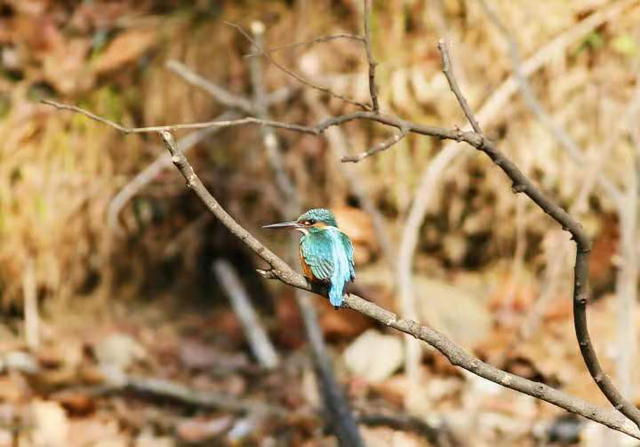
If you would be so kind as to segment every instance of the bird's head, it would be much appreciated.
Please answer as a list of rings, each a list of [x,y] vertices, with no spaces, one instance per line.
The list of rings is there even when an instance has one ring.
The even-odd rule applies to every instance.
[[[312,209],[302,214],[297,220],[293,221],[279,223],[263,226],[266,229],[294,229],[302,232],[306,234],[312,231],[316,231],[324,229],[328,227],[338,227],[336,220],[332,212],[326,209],[319,208],[317,209]]]

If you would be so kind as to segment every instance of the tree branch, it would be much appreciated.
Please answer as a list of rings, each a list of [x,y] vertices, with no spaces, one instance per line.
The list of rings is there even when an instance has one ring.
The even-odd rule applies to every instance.
[[[459,87],[451,65],[450,57],[444,40],[440,39],[438,43],[438,47],[441,54],[443,66],[442,70],[447,80],[452,91],[456,97],[460,106],[463,111],[473,130],[478,134],[482,134],[481,128]]]
[[[238,274],[229,261],[225,259],[219,259],[213,262],[212,269],[216,277],[219,284],[228,297],[236,314],[237,315],[252,351],[259,364],[266,369],[272,370],[278,366],[280,362],[279,357],[275,349],[262,325],[260,324],[260,320],[254,309],[247,292],[241,282]]]
[[[576,243],[576,259],[574,271],[574,290],[573,297],[574,325],[582,356],[589,371],[596,384],[614,407],[635,423],[640,429],[640,410],[622,396],[613,384],[611,380],[601,367],[591,340],[587,325],[586,308],[588,301],[588,265],[591,248],[591,242],[580,224],[565,211],[548,198],[509,160],[500,152],[494,146],[478,129],[477,132],[482,141],[476,148],[490,157],[494,164],[501,168],[513,183],[512,188],[515,193],[524,193],[546,213],[562,226],[564,230],[569,232]],[[447,47],[441,39],[438,46],[442,55],[443,71],[461,107],[474,129],[480,128],[457,84],[451,70],[451,65]]]
[[[365,110],[372,110],[370,105],[357,101],[337,93],[326,87],[314,83],[306,79],[300,75],[277,62],[269,53],[264,51],[261,45],[257,44],[255,41],[240,25],[225,21],[224,23],[236,29],[257,49],[259,54],[263,55],[275,66],[289,76],[293,78],[302,84],[344,101],[353,105],[355,105]]]
[[[374,58],[371,42],[370,19],[371,11],[370,13],[371,4],[371,0],[363,0],[364,4],[364,30],[365,34],[364,41],[368,64],[368,69],[369,89],[372,102],[372,110],[375,114],[379,112],[379,106],[377,92],[377,88],[375,80],[375,74],[377,63]]]
[[[452,363],[490,381],[545,401],[571,412],[578,414],[614,429],[640,439],[640,431],[617,412],[600,408],[541,383],[532,381],[506,372],[487,364],[472,356],[456,345],[443,334],[413,321],[400,318],[395,314],[382,308],[355,295],[350,294],[345,297],[346,307],[353,309],[386,325],[426,342],[442,353]],[[234,220],[219,204],[216,200],[206,189],[184,156],[178,151],[171,133],[163,130],[161,136],[172,156],[172,160],[184,177],[188,186],[229,231],[241,240],[257,255],[269,265],[270,269],[260,272],[266,279],[276,278],[284,283],[294,287],[316,293],[326,297],[326,291],[321,286],[309,282],[301,275],[295,272],[284,262]]]
[[[341,157],[341,162],[352,162],[356,163],[366,158],[388,149],[397,143],[401,140],[406,137],[409,132],[409,128],[403,127],[400,131],[389,138],[368,150],[359,154],[355,155],[346,155]]]
[[[325,43],[333,40],[342,39],[349,39],[364,42],[364,38],[360,36],[351,34],[341,33],[343,34],[330,35],[318,37],[308,41],[300,42],[269,48],[263,48],[262,52],[252,53],[247,54],[243,57],[252,57],[261,56],[267,53],[271,53],[287,49],[291,49],[296,48],[302,46],[309,46],[320,43]]]

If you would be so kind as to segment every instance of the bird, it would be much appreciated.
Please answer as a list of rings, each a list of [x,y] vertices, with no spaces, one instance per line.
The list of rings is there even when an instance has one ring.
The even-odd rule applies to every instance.
[[[344,290],[347,283],[355,280],[355,267],[353,245],[348,236],[339,229],[334,214],[326,208],[315,208],[307,211],[293,221],[271,224],[263,226],[264,229],[291,229],[299,231],[303,234],[299,244],[299,255],[303,273],[312,282],[322,283],[328,285],[328,294],[330,302],[336,309],[342,307]]]

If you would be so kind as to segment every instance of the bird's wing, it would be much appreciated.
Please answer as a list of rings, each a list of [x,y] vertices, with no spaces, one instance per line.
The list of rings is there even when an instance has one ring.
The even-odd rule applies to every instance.
[[[349,264],[350,269],[351,281],[355,280],[355,270],[354,251],[352,243],[349,237],[344,233],[340,231],[341,241],[348,258]]]
[[[323,231],[318,233],[308,235],[302,238],[301,243],[302,244],[301,251],[305,261],[316,279],[326,281],[330,280],[335,268],[333,256],[334,250],[333,246],[334,242],[330,235]]]

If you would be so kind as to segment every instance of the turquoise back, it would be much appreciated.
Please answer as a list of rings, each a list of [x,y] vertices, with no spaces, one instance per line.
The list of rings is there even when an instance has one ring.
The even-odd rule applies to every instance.
[[[308,233],[301,238],[301,252],[304,260],[311,270],[315,278],[321,281],[329,283],[329,296],[331,304],[337,307],[342,305],[345,284],[355,279],[355,265],[353,257],[353,247],[349,238],[336,227],[329,226],[324,228],[310,228]]]

